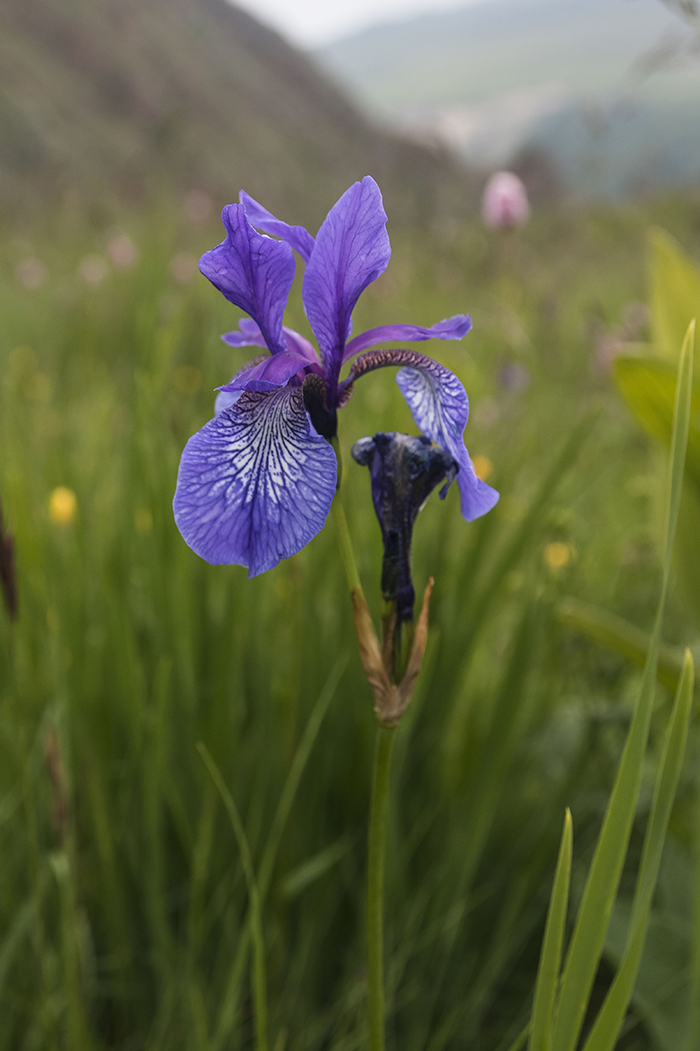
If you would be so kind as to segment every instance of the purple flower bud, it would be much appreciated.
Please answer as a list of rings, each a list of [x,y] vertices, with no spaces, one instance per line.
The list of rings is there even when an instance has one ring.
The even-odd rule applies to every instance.
[[[413,636],[409,634],[407,646],[402,646],[402,626],[413,621],[415,595],[411,570],[411,542],[415,519],[433,490],[443,481],[442,498],[458,471],[458,464],[452,456],[423,436],[416,437],[392,432],[375,434],[373,438],[362,438],[352,447],[352,455],[356,462],[369,468],[374,507],[381,528],[384,547],[381,586],[382,594],[388,613],[385,624],[385,645],[387,629],[392,637],[390,646],[394,659],[392,682],[400,682],[405,670],[405,663]]]
[[[502,171],[494,174],[487,183],[482,198],[482,215],[486,225],[493,228],[518,227],[526,223],[530,214],[530,208],[525,187],[520,178],[512,172]]]

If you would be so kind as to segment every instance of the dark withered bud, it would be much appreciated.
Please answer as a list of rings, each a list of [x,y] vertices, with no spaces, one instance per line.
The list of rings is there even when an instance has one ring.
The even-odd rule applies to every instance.
[[[18,609],[14,541],[10,533],[5,531],[1,501],[0,504],[0,586],[7,611],[11,620],[17,619]]]
[[[432,491],[443,481],[442,498],[457,472],[458,465],[452,456],[426,438],[391,432],[360,440],[353,445],[352,454],[357,463],[369,467],[373,502],[382,533],[384,549],[382,565],[381,589],[385,605],[384,611],[383,652],[393,682],[399,682],[404,674],[412,641],[415,594],[412,578],[411,545],[414,524],[417,516]]]
[[[302,389],[305,408],[317,433],[329,441],[335,439],[337,435],[337,410],[328,408],[327,399],[327,388],[324,380],[320,375],[312,373],[304,378]]]

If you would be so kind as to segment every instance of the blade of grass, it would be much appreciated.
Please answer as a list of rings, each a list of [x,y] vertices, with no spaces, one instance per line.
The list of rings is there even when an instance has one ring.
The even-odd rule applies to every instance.
[[[261,907],[266,898],[281,837],[301,779],[324,717],[334,696],[348,662],[347,652],[338,658],[329,675],[310,716],[283,787],[264,850],[260,866],[258,889]],[[252,930],[252,912],[241,936],[230,972],[216,1029],[213,1048],[220,1049],[233,1027],[238,1005],[240,985]]]
[[[518,1034],[515,1040],[508,1047],[507,1051],[521,1051],[525,1046],[530,1031],[531,1025],[529,1021]]]
[[[323,720],[347,666],[350,657],[346,652],[338,657],[310,716],[283,787],[261,860],[259,882],[261,900],[264,901],[269,887],[282,833],[292,807],[298,786],[312,750]]]
[[[587,435],[591,432],[596,414],[590,414],[585,417],[568,438],[534,497],[522,521],[518,524],[483,585],[470,602],[468,631],[460,638],[460,652],[454,654],[455,665],[459,662],[454,682],[468,684],[470,666],[475,650],[475,644],[487,622],[490,609],[500,593],[501,588],[510,571],[514,569],[533,537],[539,535],[539,524],[554,494],[578,455]],[[470,709],[466,692],[454,706],[446,738],[451,744],[449,767],[454,771],[458,765],[459,742],[463,740]]]
[[[256,1051],[267,1051],[267,1002],[265,956],[259,893],[255,877],[249,845],[237,807],[211,754],[203,743],[199,742],[197,747],[221,796],[230,819],[238,844],[247,884],[250,906],[251,930],[253,945],[253,972],[252,977],[256,1041]]]
[[[495,599],[500,586],[510,571],[514,568],[533,536],[538,535],[537,525],[562,480],[578,455],[585,438],[591,432],[596,414],[590,414],[584,418],[571,434],[531,503],[526,514],[516,529],[481,592],[474,600],[470,613],[470,618],[475,636],[486,620],[487,611]]]
[[[696,787],[693,881],[693,907],[691,941],[690,973],[687,1029],[685,1047],[685,1051],[698,1051],[700,1047],[700,791]]]
[[[684,757],[692,703],[694,668],[690,652],[686,651],[684,666],[661,758],[655,788],[653,804],[647,827],[641,864],[636,884],[626,947],[617,972],[585,1046],[583,1051],[613,1051],[632,995],[642,956],[663,847]]]
[[[421,1041],[428,1051],[441,1051],[450,1020],[443,1016],[436,1025],[439,999],[443,992],[445,983],[453,972],[452,959],[465,921],[469,912],[469,894],[493,825],[495,813],[503,792],[504,777],[516,743],[522,708],[522,702],[534,654],[539,620],[534,611],[526,607],[515,637],[493,704],[490,727],[482,745],[481,753],[474,763],[474,772],[469,794],[459,805],[466,810],[464,862],[457,883],[450,889],[451,901],[462,899],[464,907],[460,918],[445,933],[444,949],[432,976],[431,990],[424,997],[425,1011]]]
[[[590,640],[613,652],[617,653],[638,666],[644,667],[650,643],[649,634],[620,617],[596,606],[570,597],[560,601],[557,611],[559,620],[564,624],[580,632]],[[675,693],[682,673],[684,657],[683,649],[660,643],[657,673],[658,681]]]
[[[691,322],[681,353],[678,372],[670,466],[670,476],[666,504],[666,535],[660,596],[641,689],[586,883],[567,957],[552,1041],[553,1051],[575,1051],[589,997],[599,962],[627,850],[640,787],[653,702],[661,629],[670,575],[671,559],[681,494],[690,416],[690,401],[692,385],[694,328]]]
[[[572,822],[570,810],[567,808],[554,881],[547,918],[535,990],[529,1046],[529,1051],[548,1051],[551,1045],[556,995],[559,981],[569,890],[572,856]]]

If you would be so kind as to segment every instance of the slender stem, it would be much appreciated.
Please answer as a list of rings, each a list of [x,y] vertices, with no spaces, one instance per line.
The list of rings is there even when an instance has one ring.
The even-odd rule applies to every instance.
[[[384,1051],[385,1045],[384,1023],[385,1019],[383,935],[384,878],[389,771],[395,728],[378,725],[377,732],[369,828],[368,855],[368,890],[367,913],[369,1051]]]
[[[368,841],[368,887],[367,912],[369,1051],[385,1051],[384,1019],[385,1013],[383,944],[384,878],[388,791],[390,763],[395,728],[378,725],[377,729]],[[336,523],[339,545],[350,591],[362,595],[362,587],[355,559],[352,541],[339,490],[333,500],[332,513]]]
[[[336,523],[339,545],[350,591],[362,592],[362,587],[355,559],[351,537],[339,491],[337,491],[332,504],[332,513]]]

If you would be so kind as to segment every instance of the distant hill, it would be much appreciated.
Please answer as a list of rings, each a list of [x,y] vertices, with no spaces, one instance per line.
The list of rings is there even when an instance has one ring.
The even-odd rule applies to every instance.
[[[162,190],[205,189],[218,201],[235,199],[240,186],[300,221],[318,220],[318,195],[327,203],[354,179],[370,172],[380,181],[397,215],[411,219],[462,206],[469,181],[464,170],[444,154],[422,148],[373,126],[309,59],[241,10],[223,0],[2,0],[0,7],[0,204],[11,210],[30,196],[55,201],[66,195],[86,199],[110,193],[138,201]]]
[[[534,146],[549,150],[571,187],[605,194],[626,192],[646,180],[634,167],[654,157],[653,173],[646,183],[666,185],[700,178],[700,62],[663,63],[689,40],[687,28],[660,0],[483,0],[462,8],[375,27],[325,46],[316,55],[331,74],[370,110],[395,127],[407,129],[417,136],[450,143],[472,162],[487,166],[508,163],[522,150]],[[659,132],[659,141],[645,141],[645,134]],[[609,135],[598,135],[601,128],[611,129]],[[604,171],[609,155],[612,169]]]

